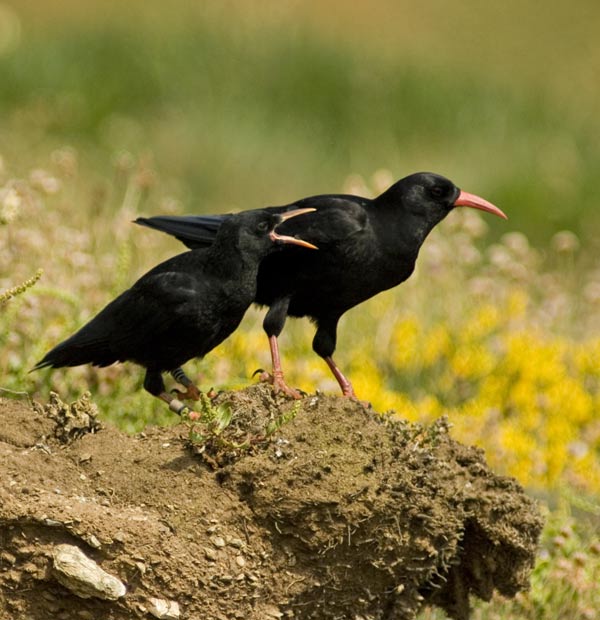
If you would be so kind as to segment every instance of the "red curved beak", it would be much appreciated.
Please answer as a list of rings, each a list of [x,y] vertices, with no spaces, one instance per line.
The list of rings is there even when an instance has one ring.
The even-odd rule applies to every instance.
[[[493,204],[478,196],[464,191],[461,191],[457,199],[454,203],[454,207],[461,206],[466,206],[476,208],[496,215],[504,219],[508,219],[505,213]]]
[[[272,230],[269,235],[272,241],[279,243],[296,245],[307,248],[317,250],[318,247],[308,242],[298,238],[286,235],[280,235],[273,230]],[[280,215],[281,220],[278,225],[291,218],[308,213],[316,211],[316,208],[302,208],[288,211]]]

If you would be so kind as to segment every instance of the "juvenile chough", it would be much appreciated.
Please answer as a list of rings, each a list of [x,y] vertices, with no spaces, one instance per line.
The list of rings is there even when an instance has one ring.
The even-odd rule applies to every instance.
[[[266,257],[260,264],[255,303],[270,306],[262,324],[269,338],[273,367],[272,380],[275,388],[296,397],[298,393],[285,384],[280,362],[277,339],[283,328],[287,316],[312,318],[317,327],[313,342],[313,350],[325,360],[346,396],[356,397],[351,384],[332,359],[335,345],[338,320],[346,311],[380,292],[398,285],[411,275],[421,246],[429,233],[450,211],[459,206],[473,207],[506,218],[501,210],[482,198],[462,191],[446,178],[432,173],[416,173],[402,179],[374,199],[351,195],[320,195],[303,199],[289,205],[266,208],[271,213],[284,213],[291,209],[311,207],[317,211],[309,217],[291,221],[282,228],[289,235],[296,235],[319,246],[319,252],[308,252],[300,248],[287,248],[275,257]],[[162,216],[136,219],[137,223],[171,234],[191,248],[203,247],[212,244],[221,225],[229,219],[230,215],[206,216]]]
[[[314,245],[297,238],[279,234],[275,230],[282,222],[315,210],[311,208],[299,208],[281,214],[264,210],[249,211],[229,217],[220,227],[209,247],[192,250],[176,256],[156,266],[109,304],[97,315],[72,336],[52,349],[34,368],[75,366],[85,364],[103,367],[116,362],[132,361],[146,368],[144,389],[167,402],[173,411],[180,413],[184,407],[182,402],[166,391],[161,373],[169,371],[187,390],[179,393],[180,397],[198,400],[200,392],[180,367],[192,358],[204,356],[229,336],[238,326],[248,308],[256,297],[257,275],[260,261],[282,243],[316,249]]]

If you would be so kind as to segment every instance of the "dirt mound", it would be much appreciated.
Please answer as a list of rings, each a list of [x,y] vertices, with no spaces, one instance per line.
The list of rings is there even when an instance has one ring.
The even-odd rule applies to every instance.
[[[537,507],[514,480],[491,473],[480,450],[458,444],[449,437],[445,419],[427,428],[379,415],[345,399],[310,395],[298,404],[275,400],[268,386],[255,386],[239,392],[222,394],[218,401],[230,403],[233,419],[217,444],[191,450],[186,425],[150,430],[134,437],[98,425],[92,405],[65,407],[55,400],[42,412],[13,401],[0,400],[0,618],[123,619],[138,617],[265,620],[270,618],[323,619],[411,619],[425,603],[441,606],[455,619],[468,618],[470,593],[488,600],[495,589],[508,597],[526,588],[542,523]],[[81,598],[59,583],[57,552],[64,544],[76,546],[128,589],[118,600]],[[266,427],[273,433],[264,440]]]

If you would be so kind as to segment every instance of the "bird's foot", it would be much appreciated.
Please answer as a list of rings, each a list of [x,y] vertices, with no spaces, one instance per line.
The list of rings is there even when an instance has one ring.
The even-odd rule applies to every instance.
[[[342,396],[351,400],[359,404],[366,409],[368,409],[372,406],[370,402],[359,399],[356,395],[352,386],[351,385],[348,387],[344,387],[342,391]]]
[[[171,390],[171,393],[176,395],[179,399],[198,401],[201,393],[198,387],[191,383],[186,386],[186,391],[184,392],[177,389]]]
[[[273,376],[271,382],[273,389],[274,393],[282,393],[286,396],[292,399],[299,400],[304,397],[300,391],[293,388],[287,385],[283,379],[283,377],[279,378],[277,376]]]
[[[351,396],[347,398],[349,398],[360,405],[365,409],[370,409],[373,407],[372,406],[371,402],[364,400],[362,400],[355,396]]]
[[[289,398],[297,400],[301,399],[305,396],[300,391],[290,387],[286,383],[283,376],[283,373],[275,371],[273,374],[267,372],[259,368],[253,375],[254,376],[258,374],[260,382],[266,383],[270,383],[272,386],[275,394],[281,393]]]
[[[342,372],[336,364],[331,356],[328,356],[324,358],[337,381],[342,391],[342,395],[362,405],[366,409],[370,408],[371,404],[367,401],[363,401],[358,398],[355,393],[351,382]]]

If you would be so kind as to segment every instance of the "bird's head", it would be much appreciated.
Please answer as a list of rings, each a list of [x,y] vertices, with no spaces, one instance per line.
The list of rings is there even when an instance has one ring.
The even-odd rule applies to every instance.
[[[423,172],[405,177],[393,185],[376,200],[396,207],[400,206],[404,210],[421,219],[431,228],[441,221],[454,208],[462,206],[476,208],[496,215],[505,219],[508,217],[497,207],[483,198],[461,190],[448,179],[438,174]]]
[[[283,214],[274,214],[264,210],[247,211],[236,215],[229,219],[228,223],[239,229],[238,244],[242,251],[264,255],[268,253],[278,245],[294,245],[311,249],[318,249],[315,245],[298,238],[277,233],[277,227],[285,221],[315,211],[314,207],[291,210]]]

